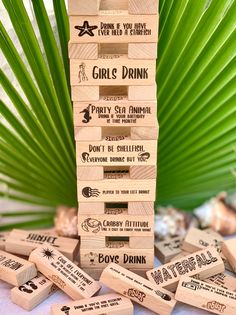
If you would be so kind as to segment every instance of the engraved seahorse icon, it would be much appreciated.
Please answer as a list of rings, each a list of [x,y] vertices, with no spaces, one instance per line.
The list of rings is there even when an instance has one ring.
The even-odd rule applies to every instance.
[[[89,104],[88,107],[87,107],[80,112],[80,113],[84,113],[84,119],[81,121],[84,123],[88,123],[92,118],[90,115],[90,110],[91,104]]]
[[[78,72],[79,83],[81,83],[83,81],[88,81],[88,78],[85,72],[85,68],[86,66],[84,62],[82,62],[79,66],[79,74]]]

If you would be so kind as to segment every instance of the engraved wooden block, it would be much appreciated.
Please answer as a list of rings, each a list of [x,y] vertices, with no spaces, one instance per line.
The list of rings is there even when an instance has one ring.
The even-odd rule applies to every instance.
[[[132,85],[128,86],[128,96],[129,100],[135,101],[135,100],[139,101],[150,100],[156,100],[157,94],[157,88],[156,83],[155,85],[143,86],[139,85],[139,86]]]
[[[0,250],[0,280],[2,280],[15,286],[19,286],[30,280],[36,276],[37,275],[37,271],[35,265],[31,262],[8,253]]]
[[[138,200],[141,201],[155,201],[156,195],[156,183],[155,179],[148,179],[144,180],[134,179],[126,179],[107,179],[100,181],[77,181],[77,194],[79,202],[84,202],[88,201],[92,202],[101,201],[109,202],[134,201]]]
[[[52,306],[51,311],[52,309],[51,315],[75,315],[80,314],[95,315],[107,314],[114,315],[133,315],[133,306],[132,302],[128,299],[120,295],[114,293],[110,294],[93,297],[89,299],[84,299],[81,301],[71,302],[67,302],[61,305],[57,304]]]
[[[155,254],[158,259],[164,264],[169,262],[172,260],[171,259],[175,257],[181,253],[181,247],[183,238],[181,237],[175,237],[175,238],[168,240],[163,241],[155,243]]]
[[[131,59],[157,59],[157,43],[129,43],[128,46],[128,58]]]
[[[99,55],[99,59],[96,60],[70,59],[70,81],[72,86],[84,86],[91,85],[89,86],[106,85],[110,86],[113,85],[151,85],[155,83],[156,71],[156,60],[143,60],[129,59],[127,55],[117,54],[118,55],[108,54]]]
[[[231,239],[226,241],[224,241],[222,248],[222,253],[223,253],[230,264],[234,272],[236,273],[236,238]]]
[[[83,59],[94,60],[98,59],[98,44],[94,43],[82,44],[69,42],[68,46],[68,50],[69,58],[72,59]]]
[[[149,269],[153,268],[154,262],[154,249],[136,249],[130,248],[129,243],[125,241],[106,241],[106,247],[102,248],[103,247],[97,248],[96,244],[89,248],[80,248],[80,264],[81,268],[93,269],[101,269],[106,267],[108,263],[114,262],[126,268],[143,269]]]
[[[216,248],[219,253],[221,253],[221,256],[225,264],[226,269],[230,271],[231,271],[231,268],[226,258],[221,252],[221,247],[223,243],[223,237],[219,234],[215,232],[216,233],[209,233],[202,230],[200,230],[196,228],[190,228],[183,242],[182,249],[189,252],[194,252],[198,250],[203,249],[209,246],[212,246]]]
[[[91,0],[87,1],[81,0],[69,0],[68,3],[68,11],[69,15],[98,15],[99,11],[100,4],[101,0]]]
[[[208,283],[185,276],[180,279],[178,286],[175,297],[177,301],[179,301],[205,310],[217,314],[221,314],[234,315],[236,312],[236,292],[230,291]]]
[[[87,101],[87,102],[73,102],[74,122],[74,127],[89,126],[116,126],[120,127],[121,125],[125,127],[128,126],[148,126],[152,127],[157,125],[157,120],[156,116],[157,108],[157,101],[129,101],[126,96],[105,96],[100,98],[100,100],[96,102]]]
[[[176,302],[173,297],[171,293],[153,284],[149,281],[113,263],[105,268],[101,276],[100,281],[112,289],[121,294],[129,298],[133,301],[161,315],[165,315],[170,314],[175,306]]]
[[[114,137],[107,137],[103,140],[98,142],[94,141],[86,142],[76,142],[76,148],[77,166],[124,166],[137,165],[135,166],[144,165],[156,165],[157,155],[157,141],[153,140],[145,140],[139,141],[135,140],[131,140],[127,137],[123,136]]]
[[[54,247],[58,250],[64,255],[71,260],[74,260],[78,253],[79,247],[79,241],[76,239],[61,237],[55,235],[51,235],[38,232],[14,229],[10,233],[6,240],[6,250],[12,253],[27,256],[29,256],[32,251],[36,248],[42,245],[46,245],[48,244]]]
[[[100,289],[100,285],[78,267],[72,262],[53,247],[45,244],[46,245],[36,249],[30,254],[29,261],[34,262],[36,265],[38,270],[51,281],[55,284],[68,295],[75,300],[77,299],[88,298],[94,295]]]
[[[11,301],[24,309],[28,311],[30,311],[33,309],[42,302],[55,292],[56,292],[58,288],[49,280],[44,276],[42,274],[38,273],[38,275],[34,278],[29,281],[18,287],[14,287],[11,291]]]
[[[71,89],[72,101],[81,101],[79,102],[88,101],[98,101],[99,99],[99,86],[72,86]]]
[[[185,257],[166,264],[160,267],[155,268],[147,272],[147,276],[150,281],[154,283],[171,291],[175,291],[179,280],[182,275],[195,276],[197,275],[200,279],[204,279],[214,275],[220,273],[224,272],[225,267],[223,262],[219,254],[215,248],[210,247],[204,250],[196,252]]]
[[[5,242],[7,237],[9,233],[7,232],[1,232],[0,235],[0,250],[5,250]]]
[[[153,248],[154,238],[153,240],[154,228],[154,212],[150,215],[147,216],[141,215],[137,212],[136,214],[129,214],[127,209],[116,208],[112,209],[108,209],[102,214],[98,214],[95,212],[85,213],[81,213],[79,207],[78,218],[78,232],[80,236],[90,236],[94,235],[101,236],[140,236],[140,243],[138,242],[139,246],[143,241],[145,243],[143,236],[151,236],[152,242],[151,248]],[[133,240],[132,243],[133,243],[138,240]],[[146,247],[138,247],[141,248],[148,248]],[[148,243],[151,241],[145,241]]]
[[[158,15],[131,15],[127,14],[127,11],[121,10],[108,10],[104,11],[100,11],[98,16],[69,16],[70,28],[70,41],[76,43],[118,43],[141,42],[150,42],[152,43],[157,41],[158,31]]]
[[[96,202],[97,203],[89,202],[80,202],[79,205],[79,213],[82,214],[86,215],[93,214],[111,214],[118,209],[120,210],[120,214],[123,210],[123,209],[127,209],[128,210],[128,214],[133,215],[153,215],[154,211],[154,202],[139,202],[135,201],[137,202],[116,203],[112,203]]]
[[[158,10],[158,8],[159,0],[144,0],[146,1],[140,0],[129,0],[128,3],[128,9],[130,14],[145,14],[149,15],[153,14],[157,14]]]
[[[173,257],[170,261],[174,261],[178,259],[182,259],[184,257],[189,255],[190,253],[186,251],[181,250],[181,252],[177,255]]]
[[[128,137],[132,140],[154,140],[158,139],[159,129],[156,123],[156,126],[148,127],[126,127],[126,129],[119,127],[75,127],[75,140],[78,141],[101,141],[104,137],[107,138],[111,136],[114,136],[110,133],[113,132],[115,136],[119,136],[123,135]]]
[[[213,284],[217,286],[219,286],[227,290],[233,291],[236,292],[236,278],[224,273],[221,273],[206,279],[204,281],[208,283]]]
[[[99,280],[104,269],[83,269],[84,271],[90,275],[93,279],[98,280]],[[132,269],[126,269],[129,270],[138,275],[144,278],[145,279],[146,279],[146,275],[147,269],[134,269],[130,268]]]

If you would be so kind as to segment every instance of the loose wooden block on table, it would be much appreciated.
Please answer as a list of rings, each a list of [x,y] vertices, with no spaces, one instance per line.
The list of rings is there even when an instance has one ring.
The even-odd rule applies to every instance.
[[[116,315],[133,315],[133,306],[132,302],[128,299],[120,295],[114,293],[110,294],[89,298],[91,299],[84,299],[81,301],[71,302],[67,302],[63,304],[59,305],[53,305],[51,311],[52,309],[51,315],[75,315],[80,314],[95,315],[107,314]]]
[[[30,254],[29,261],[30,261],[35,263],[39,271],[68,295],[73,299],[88,298],[92,296],[101,288],[99,284],[95,281],[72,262],[53,247],[49,245],[46,245],[36,249]]]
[[[159,132],[159,128],[156,123],[156,126],[148,127],[126,127],[125,129],[120,127],[83,127],[75,127],[75,140],[78,141],[101,141],[104,137],[107,138],[111,136],[126,136],[130,138],[132,140],[156,140],[158,137]],[[114,135],[109,133],[114,133]]]
[[[190,253],[186,251],[181,250],[181,252],[177,255],[170,259],[172,260],[169,261],[174,261],[178,259],[182,259],[184,257],[189,255]]]
[[[5,250],[5,242],[7,237],[9,233],[7,232],[1,232],[0,235],[0,250]]]
[[[183,237],[176,237],[169,240],[167,240],[155,243],[155,254],[158,259],[164,264],[169,262],[173,258],[179,254],[181,253],[181,247],[183,239]]]
[[[107,86],[116,85],[150,85],[155,83],[156,69],[156,60],[143,60],[129,59],[127,55],[117,54],[118,55],[108,54],[103,55],[99,55],[99,59],[96,60],[70,59],[70,81],[72,86],[81,85],[79,86],[95,85],[93,86],[102,85],[109,85]]]
[[[11,291],[11,301],[24,309],[28,311],[30,311],[46,299],[52,294],[57,291],[58,288],[49,280],[46,277],[39,273],[37,276],[29,281],[18,287],[14,287]]]
[[[38,247],[45,244],[45,246],[48,244],[54,247],[71,260],[74,260],[78,253],[79,247],[79,241],[76,239],[61,237],[55,235],[45,234],[38,231],[38,232],[15,229],[13,229],[10,233],[6,240],[6,250],[12,253],[27,256],[29,256],[32,251],[33,250]]]
[[[205,279],[216,274],[224,272],[225,269],[224,264],[219,254],[215,248],[211,247],[201,251],[199,251],[161,266],[147,272],[147,276],[150,281],[154,283],[171,291],[175,291],[179,280],[182,275],[194,276],[198,275],[199,279]]]
[[[130,43],[147,42],[154,43],[157,41],[158,33],[158,15],[131,15],[125,10],[105,10],[99,12],[99,15],[93,16],[69,16],[70,28],[70,41],[74,43]]]
[[[104,214],[90,213],[84,213],[79,210],[78,215],[78,232],[80,236],[85,236],[97,234],[95,235],[100,236],[137,236],[141,237],[140,242],[142,242],[143,236],[151,236],[154,240],[154,212],[150,215],[140,215],[138,210],[136,214],[129,214],[127,209],[122,209],[118,208]],[[153,248],[153,241],[152,246]]]
[[[131,140],[125,136],[121,136],[115,137],[107,137],[101,141],[76,142],[76,148],[77,166],[124,166],[137,165],[135,166],[144,165],[156,165],[157,153],[157,141],[153,140],[144,140],[140,141],[136,140]]]
[[[114,262],[126,268],[139,269],[149,269],[153,268],[154,262],[154,249],[136,249],[130,248],[129,243],[125,241],[104,241],[105,245],[103,248],[102,245],[96,246],[96,241],[93,237],[93,248],[92,246],[85,248],[81,247],[80,252],[80,264],[81,268],[92,269],[101,269],[106,267],[108,263]],[[97,241],[99,245],[99,238]]]
[[[236,311],[236,292],[230,291],[214,285],[198,280],[185,276],[180,278],[175,297],[177,301],[179,301],[208,311],[216,314],[220,314],[235,315]]]
[[[155,201],[156,195],[156,181],[153,179],[142,180],[134,179],[107,179],[100,181],[77,181],[77,192],[78,200],[81,202],[92,201],[90,202],[103,201],[108,202],[135,201],[137,200],[142,201]]]
[[[15,286],[19,286],[30,280],[36,276],[37,275],[37,271],[35,266],[34,263],[28,261],[23,259],[16,256],[0,250],[0,280],[2,280]]]
[[[236,278],[229,275],[227,274],[221,273],[206,279],[204,281],[208,283],[213,284],[217,286],[219,286],[225,289],[236,292]]]
[[[99,101],[93,102],[88,101],[86,102],[73,102],[74,122],[74,127],[101,126],[116,126],[120,127],[121,125],[125,127],[130,126],[140,126],[138,127],[147,126],[153,127],[157,126],[157,120],[156,116],[157,108],[157,101],[129,101],[127,96],[103,96]]]
[[[222,253],[223,253],[230,264],[234,272],[236,273],[236,238],[231,239],[226,241],[224,241],[222,248]]]
[[[100,281],[112,289],[121,294],[129,298],[133,301],[161,315],[165,315],[170,314],[175,306],[176,302],[173,297],[171,293],[153,284],[149,281],[137,275],[132,272],[125,269],[115,264],[111,264],[105,268],[101,276]]]

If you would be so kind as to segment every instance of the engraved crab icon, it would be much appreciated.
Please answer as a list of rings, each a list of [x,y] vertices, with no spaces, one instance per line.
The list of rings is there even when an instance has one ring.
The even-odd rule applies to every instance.
[[[63,306],[61,309],[61,311],[65,313],[66,315],[70,315],[69,314],[70,307],[66,306]]]
[[[94,197],[98,197],[100,195],[100,191],[98,189],[94,188],[94,189],[90,187],[84,187],[82,190],[82,195],[86,198]]]
[[[54,259],[55,254],[52,252],[54,251],[47,248],[45,249],[44,247],[42,251],[43,257],[46,257],[48,260],[53,259]]]
[[[101,229],[101,222],[97,220],[92,218],[89,218],[87,219],[83,222],[81,226],[84,231],[88,232],[93,231],[91,232],[96,233],[100,231]]]

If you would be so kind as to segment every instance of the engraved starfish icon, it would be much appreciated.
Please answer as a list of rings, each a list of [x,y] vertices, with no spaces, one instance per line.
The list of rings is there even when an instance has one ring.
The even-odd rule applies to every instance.
[[[92,37],[94,36],[93,30],[97,29],[99,27],[97,26],[89,26],[89,22],[88,21],[84,21],[83,26],[75,26],[74,28],[79,30],[80,31],[78,35],[80,37],[81,37],[86,34],[87,34]]]

